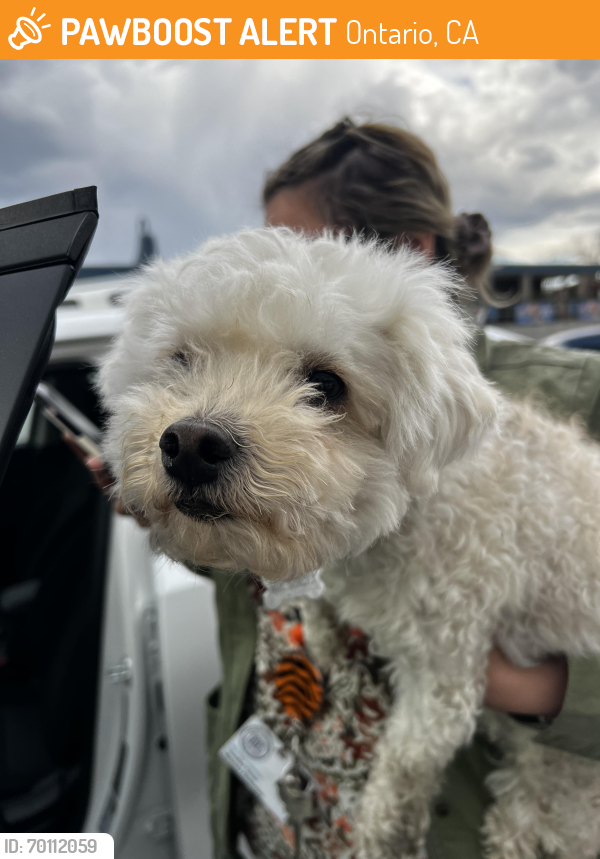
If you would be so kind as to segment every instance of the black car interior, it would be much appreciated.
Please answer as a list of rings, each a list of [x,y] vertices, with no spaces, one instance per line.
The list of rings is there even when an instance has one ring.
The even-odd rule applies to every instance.
[[[0,544],[3,553],[0,568],[0,829],[6,832],[38,831],[51,832],[81,831],[87,804],[91,776],[109,520],[108,502],[90,479],[90,474],[35,407],[21,442],[13,454],[0,490]],[[50,367],[45,378],[97,424],[101,419],[89,377],[89,368],[72,366]]]

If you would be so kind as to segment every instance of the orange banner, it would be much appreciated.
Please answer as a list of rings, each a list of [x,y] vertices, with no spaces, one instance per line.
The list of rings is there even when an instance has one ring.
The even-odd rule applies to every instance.
[[[598,51],[600,27],[600,2],[567,4],[505,0],[500,4],[455,0],[376,4],[355,0],[287,0],[277,3],[266,0],[209,0],[201,3],[186,0],[3,0],[0,12],[0,58],[52,58],[333,58],[593,58]]]

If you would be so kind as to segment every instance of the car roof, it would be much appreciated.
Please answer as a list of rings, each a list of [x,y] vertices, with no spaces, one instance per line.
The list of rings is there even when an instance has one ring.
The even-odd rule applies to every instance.
[[[60,363],[73,360],[95,363],[109,347],[111,341],[122,328],[124,316],[123,299],[130,288],[129,277],[112,277],[90,278],[80,281],[76,281],[65,300],[58,308],[56,314],[56,330],[55,341],[51,356],[50,363]]]

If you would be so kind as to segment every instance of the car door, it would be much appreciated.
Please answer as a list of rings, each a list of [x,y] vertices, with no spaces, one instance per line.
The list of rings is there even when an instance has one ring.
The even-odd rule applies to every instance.
[[[97,220],[95,189],[85,189],[0,210],[0,367],[0,521],[4,559],[0,574],[0,828],[6,831],[83,831],[112,833],[118,859],[187,859],[211,856],[204,736],[204,699],[220,677],[211,582],[151,555],[146,533],[130,518],[118,515],[31,401],[41,376],[95,423],[100,419],[89,368],[119,328],[114,288],[103,299],[102,288],[75,290],[56,313],[85,257]]]

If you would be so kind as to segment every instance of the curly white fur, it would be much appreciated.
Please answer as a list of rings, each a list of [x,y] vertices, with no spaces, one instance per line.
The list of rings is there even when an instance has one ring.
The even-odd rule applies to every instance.
[[[128,303],[126,327],[100,372],[101,389],[110,417],[105,450],[124,502],[150,519],[155,548],[195,564],[249,570],[272,579],[293,578],[319,566],[325,567],[326,597],[341,618],[362,627],[394,666],[398,699],[362,800],[358,829],[363,859],[408,859],[419,855],[428,823],[428,809],[443,770],[457,748],[471,737],[483,699],[488,652],[496,639],[517,663],[532,664],[548,653],[600,653],[600,534],[600,453],[576,426],[559,425],[526,405],[509,402],[481,376],[469,351],[470,330],[452,299],[457,288],[447,270],[406,251],[392,254],[371,244],[325,236],[311,241],[286,230],[257,230],[211,241],[187,258],[156,263],[142,273]],[[498,798],[486,820],[485,835],[489,859],[534,859],[541,844],[555,859],[593,859],[600,848],[600,765],[524,742],[507,740],[507,765],[491,786]],[[202,499],[230,514],[210,522],[191,519],[175,507],[179,490],[163,469],[158,442],[167,425],[189,415],[216,423],[234,438],[240,452],[215,483],[201,489]],[[347,384],[347,399],[331,409],[316,403],[307,376],[311,369],[334,370]],[[562,781],[560,806],[547,792],[554,772]]]

